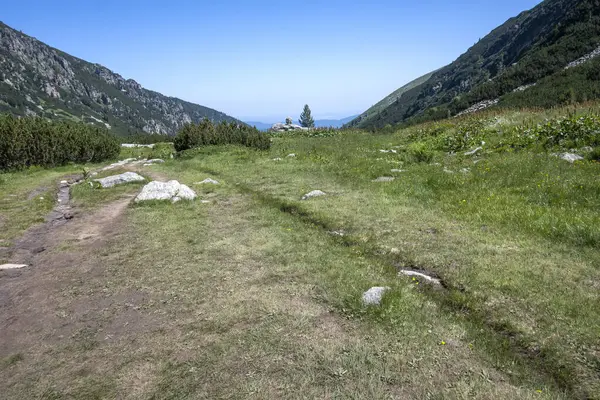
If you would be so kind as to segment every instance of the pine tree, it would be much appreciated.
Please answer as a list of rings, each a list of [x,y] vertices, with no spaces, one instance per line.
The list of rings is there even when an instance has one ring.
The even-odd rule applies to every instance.
[[[309,128],[314,128],[315,124],[314,120],[311,115],[311,111],[308,105],[304,105],[303,111],[300,116],[299,122],[301,126]]]

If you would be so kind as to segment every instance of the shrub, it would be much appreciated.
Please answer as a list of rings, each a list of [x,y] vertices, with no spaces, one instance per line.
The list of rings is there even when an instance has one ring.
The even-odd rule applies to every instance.
[[[70,162],[98,162],[117,157],[120,151],[120,147],[118,139],[104,128],[78,123],[64,121],[58,122],[52,122],[42,118],[16,118],[10,115],[0,115],[0,170],[19,169],[32,166],[52,167],[66,164]]]
[[[244,125],[233,123],[222,122],[216,125],[207,119],[205,119],[197,124],[187,124],[178,132],[173,141],[175,149],[178,152],[203,146],[213,145],[236,144],[258,149],[263,150],[269,149],[271,145],[271,140],[268,135],[254,128]]]
[[[434,156],[434,152],[429,148],[425,142],[413,142],[408,146],[408,151],[412,158],[417,162],[430,162]]]

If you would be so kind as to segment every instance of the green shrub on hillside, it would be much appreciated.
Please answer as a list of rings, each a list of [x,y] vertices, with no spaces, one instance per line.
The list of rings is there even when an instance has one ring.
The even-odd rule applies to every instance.
[[[269,149],[271,145],[271,140],[268,135],[254,128],[244,125],[239,125],[235,123],[222,122],[218,124],[213,124],[210,120],[206,119],[197,124],[186,124],[175,137],[173,141],[176,151],[182,151],[194,148],[210,145],[215,145],[236,144],[258,149],[263,150]]]
[[[10,115],[0,115],[0,170],[18,169],[31,166],[53,167],[66,164],[70,162],[98,162],[119,156],[120,146],[116,137],[103,128],[84,124],[64,121],[58,122],[51,122],[42,118],[16,118]]]

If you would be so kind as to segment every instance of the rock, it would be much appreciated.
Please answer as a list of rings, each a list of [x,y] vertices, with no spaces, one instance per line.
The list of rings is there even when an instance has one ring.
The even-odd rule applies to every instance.
[[[274,161],[280,161],[283,159],[278,157],[276,158],[271,159]]]
[[[296,154],[292,153],[290,154],[288,154],[287,157],[296,157]]]
[[[461,112],[454,117],[458,117],[463,115],[477,112],[497,104],[499,103],[499,99],[496,99],[492,100],[485,100],[472,106]]]
[[[61,180],[60,183],[62,185],[68,184],[68,181],[64,180]]]
[[[138,174],[133,172],[124,172],[126,173],[93,180],[100,183],[103,188],[109,188],[121,184],[132,182],[138,182],[145,181],[145,178]]]
[[[571,62],[564,68],[565,70],[571,68],[578,66],[596,57],[600,56],[600,47],[598,47],[598,48],[591,52],[592,53],[587,54],[580,58],[576,60]]]
[[[573,163],[576,161],[582,160],[585,158],[576,154],[565,152],[557,155],[563,160]]]
[[[399,173],[404,172],[407,170],[397,169],[391,169],[390,171],[393,173]]]
[[[373,287],[363,293],[362,297],[362,301],[364,305],[368,306],[373,305],[380,305],[382,299],[385,292],[392,289],[389,287]]]
[[[326,194],[326,193],[320,190],[314,190],[306,194],[302,197],[302,200],[305,200],[316,197],[325,196]]]
[[[580,151],[585,153],[589,153],[593,151],[593,148],[589,146],[585,146],[581,148]]]
[[[408,270],[401,270],[398,275],[403,275],[418,278],[419,280],[423,280],[426,284],[427,283],[437,286],[441,286],[441,281],[438,279],[422,273],[416,271]]]
[[[151,200],[168,200],[175,202],[182,200],[192,200],[196,198],[196,193],[187,186],[182,184],[175,180],[172,180],[167,182],[153,181],[145,185],[139,195],[135,198],[135,202]]]
[[[276,132],[298,131],[303,131],[308,129],[301,126],[290,123],[282,124],[284,123],[277,123],[272,125],[272,126],[269,131]]]
[[[210,178],[206,178],[206,179],[200,182],[193,183],[196,185],[203,184],[213,184],[217,185],[221,184],[217,181]]]
[[[211,202],[208,200],[201,200],[201,203],[204,204],[208,204]]]
[[[480,151],[484,149],[482,147],[478,147],[475,149],[464,153],[465,156],[469,156],[477,154]]]
[[[154,148],[155,144],[129,144],[125,143],[120,145],[123,147],[128,148],[144,147],[147,148]]]
[[[390,182],[395,180],[395,178],[393,177],[386,176],[382,176],[377,178],[373,180],[371,181],[373,182]]]
[[[151,164],[158,163],[162,163],[166,162],[162,159],[149,159],[151,160],[147,160],[146,163]]]
[[[6,270],[19,269],[27,267],[29,265],[23,264],[4,264],[0,265],[0,270]]]
[[[470,172],[470,169],[466,168],[462,168],[460,171],[461,173],[466,174]]]
[[[443,172],[450,174],[454,174],[454,171],[450,170],[445,167],[444,166]]]

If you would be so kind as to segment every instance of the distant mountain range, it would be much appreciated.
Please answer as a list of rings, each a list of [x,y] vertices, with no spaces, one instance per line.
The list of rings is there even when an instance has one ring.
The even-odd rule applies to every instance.
[[[341,119],[329,119],[315,120],[315,127],[330,127],[339,128],[353,120],[359,116],[355,115]],[[260,130],[266,130],[270,129],[273,124],[272,123],[268,123],[252,121],[244,121],[247,125],[254,126]],[[294,121],[294,123],[298,123],[298,121]]]
[[[123,135],[143,132],[173,135],[186,123],[199,121],[206,117],[214,121],[241,122],[234,118],[216,110],[164,95],[144,88],[132,79],[125,79],[102,65],[90,63],[53,48],[0,22],[0,112],[8,112],[18,115],[36,115],[58,120],[63,119],[73,120],[106,127],[115,133]]]
[[[597,0],[545,0],[532,9],[510,19],[483,38],[451,64],[424,76],[402,87],[350,122],[349,126],[366,128],[439,119],[467,112],[474,112],[491,106],[518,107],[548,107],[600,98],[600,19],[600,6]]]

